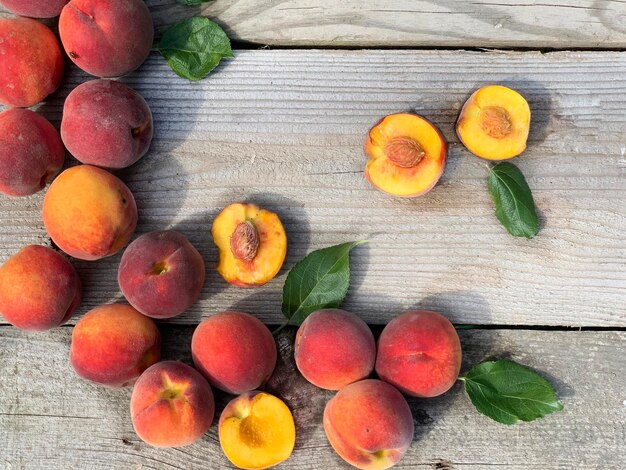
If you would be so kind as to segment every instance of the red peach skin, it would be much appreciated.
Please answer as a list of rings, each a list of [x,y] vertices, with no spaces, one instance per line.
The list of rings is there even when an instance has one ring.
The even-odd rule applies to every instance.
[[[130,406],[131,418],[135,431],[142,440],[155,447],[179,447],[188,445],[200,439],[208,430],[214,418],[215,404],[212,391],[205,378],[193,368],[181,362],[173,361],[164,361],[151,366],[139,378],[133,388]]]
[[[118,169],[130,166],[147,153],[153,136],[153,122],[151,112],[145,100],[134,90],[121,82],[100,79],[86,82],[73,89],[65,100],[61,130],[61,137],[69,152],[80,162],[109,169]]]
[[[25,196],[33,194],[39,191],[58,174],[65,159],[65,150],[58,133],[51,123],[37,113],[29,110],[15,108],[0,113],[0,193],[13,196]]]
[[[386,469],[398,463],[410,446],[413,437],[414,427],[411,411],[408,404],[400,392],[390,384],[378,380],[368,379],[351,384],[341,389],[328,403],[324,411],[323,424],[325,432],[333,448],[345,461],[360,469],[373,470]]]
[[[24,330],[35,331],[47,330],[65,323],[72,315],[80,303],[81,295],[81,284],[77,273],[69,261],[57,252],[47,247],[35,245],[29,245],[12,256],[0,269],[0,311],[7,321],[16,327]]]
[[[195,303],[199,296],[205,280],[205,266],[201,255],[183,234],[172,230],[151,232],[139,237],[130,244],[123,254],[118,271],[118,281],[122,292],[131,305],[145,315],[155,318],[170,318],[182,313]]]
[[[0,5],[5,7],[8,10],[17,15],[34,18],[52,18],[58,16],[65,5],[70,0],[0,0]]]
[[[53,32],[47,27],[36,20],[25,18],[0,18],[0,85],[0,103],[10,107],[29,107],[39,103],[58,88],[62,80],[64,68],[63,57],[60,46]]]
[[[239,312],[222,312],[212,316],[200,323],[193,334],[191,347],[193,360],[196,367],[209,381],[212,386],[232,394],[241,394],[261,387],[270,377],[276,364],[277,356],[276,344],[270,330],[259,320],[250,314]]]
[[[144,62],[151,50],[154,35],[152,19],[149,11],[143,0],[72,0],[64,7],[59,20],[59,32],[65,51],[74,63],[89,74],[101,77],[118,77],[129,73],[136,69]]]
[[[129,305],[121,304],[110,304],[94,308],[78,321],[73,331],[70,349],[70,362],[77,375],[87,380],[111,387],[122,387],[133,384],[141,373],[160,359],[160,333],[152,320],[142,315]]]
[[[461,345],[455,329],[448,319],[438,313],[430,311],[409,311],[395,318],[386,326],[379,337],[377,361],[375,369],[380,378],[394,385],[408,395],[419,397],[433,397],[444,393],[451,388],[457,379],[461,365]]]
[[[295,359],[298,369],[308,381],[321,388],[331,390],[338,390],[348,384],[368,377],[373,370],[376,356],[376,346],[373,334],[365,322],[354,314],[338,309],[323,309],[313,313],[304,320],[297,333],[295,343]]]

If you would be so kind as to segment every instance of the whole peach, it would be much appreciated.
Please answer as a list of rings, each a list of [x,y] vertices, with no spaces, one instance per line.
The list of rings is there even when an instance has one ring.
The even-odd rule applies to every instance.
[[[59,87],[63,74],[63,57],[60,46],[53,32],[46,26],[35,20],[26,18],[0,18],[0,80],[0,103],[10,107],[30,107],[40,102]]]
[[[209,381],[214,387],[232,394],[241,394],[261,387],[270,377],[274,369],[277,358],[276,344],[270,330],[259,320],[250,314],[239,312],[222,312],[212,316],[200,323],[194,332],[191,345],[192,355],[195,366]]]
[[[70,0],[0,0],[0,4],[13,13],[22,16],[34,18],[52,18],[58,16],[65,5]]]
[[[153,365],[143,372],[133,387],[130,405],[131,419],[136,433],[145,442],[156,447],[177,447],[189,445],[198,440],[207,432],[214,418],[215,404],[212,391],[205,378],[197,371],[184,363],[176,361],[164,361]]]
[[[32,331],[47,330],[65,323],[72,315],[80,303],[81,293],[81,283],[75,270],[68,260],[54,250],[43,246],[30,245],[23,248],[7,260],[0,270],[0,311],[8,322],[18,328]]]
[[[323,417],[323,426],[328,439],[335,451],[347,462],[360,469],[386,469],[397,463],[407,451],[413,438],[414,426],[412,415],[408,404],[400,392],[390,384],[377,380],[369,379],[353,383],[341,389],[326,405]]]
[[[160,359],[160,334],[154,322],[141,314],[129,305],[121,304],[110,304],[94,308],[78,321],[73,331],[70,349],[70,362],[77,375],[87,380],[112,387],[122,387],[132,384],[141,373]]]
[[[123,254],[118,271],[118,281],[122,292],[131,305],[145,315],[156,318],[169,318],[180,314],[190,307],[199,297],[205,278],[205,266],[201,255],[189,241],[179,232],[170,230],[147,233],[139,237],[130,244]]]
[[[153,135],[152,114],[146,102],[136,91],[120,82],[102,79],[85,82],[70,92],[65,101],[61,126],[61,136],[65,145],[71,154],[80,162],[106,168],[117,169],[127,167],[139,160],[148,150]]]
[[[111,173],[93,166],[79,165],[66,170],[59,175],[50,186],[43,201],[43,219],[47,232],[58,247],[71,256],[86,260],[93,260],[112,255],[121,249],[130,239],[135,229],[137,221],[137,208],[132,194],[125,184]]]
[[[365,322],[354,314],[338,309],[323,309],[313,313],[306,318],[298,330],[295,341],[295,359],[298,369],[308,381],[321,388],[332,390],[337,390],[348,384],[365,378],[370,375],[374,367],[376,356],[376,347],[373,334]]]
[[[461,365],[461,347],[458,335],[454,327],[447,318],[435,312],[422,310],[406,312],[391,320],[383,330],[378,341],[378,352],[375,369],[380,378],[394,385],[406,394],[418,397],[433,397],[442,394],[452,387],[457,379]]]
[[[33,194],[44,188],[47,183],[53,179],[62,167],[65,157],[65,150],[58,133],[51,123],[37,113],[29,110],[16,108],[0,112],[0,193],[15,196],[23,196]]]
[[[74,63],[87,73],[100,77],[116,77],[124,75],[136,69],[145,61],[151,50],[154,35],[152,18],[144,0],[71,0],[62,10],[59,21],[59,32],[64,49]]]

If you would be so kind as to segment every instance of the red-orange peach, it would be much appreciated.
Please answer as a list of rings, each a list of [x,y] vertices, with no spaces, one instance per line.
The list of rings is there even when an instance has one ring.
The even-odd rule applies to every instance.
[[[105,168],[116,169],[128,167],[146,154],[153,136],[152,115],[147,103],[136,91],[124,84],[116,81],[100,79],[83,83],[70,92],[65,101],[61,126],[61,136],[68,151],[80,162]]]
[[[212,316],[200,323],[193,334],[191,347],[194,364],[198,368],[214,387],[232,394],[241,394],[259,388],[270,378],[277,360],[277,351],[273,336],[267,327],[259,320],[250,314],[239,312],[222,312]]]
[[[338,309],[323,309],[313,313],[306,318],[298,330],[295,341],[295,359],[298,369],[309,382],[321,388],[331,390],[338,390],[344,386],[365,378],[369,376],[373,370],[376,357],[376,347],[373,334],[365,322],[354,314]]]
[[[46,330],[63,324],[70,318],[80,302],[81,294],[81,286],[79,278],[74,268],[67,259],[52,249],[43,246],[29,245],[10,257],[0,269],[0,312],[8,322],[18,328],[31,331]]]
[[[62,10],[59,21],[59,32],[64,49],[74,63],[87,73],[100,77],[116,77],[124,75],[136,69],[144,62],[151,50],[154,35],[152,19],[148,8],[143,0],[71,0]]]
[[[0,0],[0,4],[13,13],[22,16],[34,18],[52,18],[58,16],[65,5],[70,0]]]
[[[394,385],[408,395],[419,397],[433,397],[442,394],[451,388],[457,379],[461,365],[461,347],[458,335],[454,327],[447,318],[435,312],[422,310],[406,312],[391,320],[383,330],[378,341],[378,352],[375,369],[380,378]]]
[[[94,308],[78,321],[73,331],[70,349],[70,362],[77,375],[87,380],[112,387],[122,387],[132,384],[142,372],[160,359],[160,334],[154,322],[127,304],[110,304]]]
[[[43,202],[43,221],[48,233],[56,245],[69,255],[83,260],[96,260],[116,253],[130,240],[137,223],[137,207],[132,193],[122,181],[110,173],[97,167],[85,165],[79,165],[63,171],[50,185]]]
[[[360,469],[374,470],[385,469],[395,465],[403,456],[410,446],[413,437],[414,425],[411,411],[408,404],[400,392],[390,384],[377,380],[370,379],[353,383],[343,388],[327,403],[323,417],[323,424],[326,435],[334,450],[348,463]]]
[[[179,447],[188,445],[200,439],[208,430],[213,420],[215,408],[213,393],[206,379],[197,371],[184,363],[176,361],[164,361],[151,366],[139,377],[133,388],[130,405],[131,418],[136,433],[145,442],[156,447]]]
[[[58,42],[52,31],[46,26],[36,20],[25,18],[0,18],[0,85],[0,104],[12,107],[30,107],[40,102],[59,87],[63,74],[63,56]]]
[[[205,266],[201,255],[183,234],[170,230],[164,231],[150,232],[139,237],[130,244],[123,254],[118,271],[118,281],[122,292],[131,305],[145,315],[155,318],[169,318],[180,314],[190,307],[199,297],[205,278]]]
[[[65,158],[65,150],[58,133],[49,121],[35,112],[24,109],[10,109],[0,113],[0,193],[15,196],[23,196],[32,194],[44,188],[46,184],[52,180],[60,170]]]

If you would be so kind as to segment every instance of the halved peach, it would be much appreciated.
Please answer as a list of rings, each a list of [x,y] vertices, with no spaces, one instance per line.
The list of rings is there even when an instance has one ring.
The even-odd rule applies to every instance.
[[[500,85],[490,85],[479,89],[473,93],[464,105],[457,121],[456,130],[459,138],[468,150],[477,156],[489,160],[503,160],[515,157],[525,150],[529,131],[531,114],[529,106],[525,98],[514,90]]]
[[[220,443],[225,454],[232,464],[242,469],[263,469],[272,467],[286,460],[292,453],[295,443],[295,425],[291,412],[284,402],[275,396],[262,392],[250,392],[236,398],[229,403],[221,414],[218,427]]]
[[[375,188],[392,195],[407,197],[415,197],[427,193],[439,180],[444,170],[447,156],[447,144],[441,132],[428,120],[416,114],[399,113],[386,116],[373,126],[367,136],[364,149],[368,159],[365,171],[365,177]]]
[[[213,222],[211,232],[215,243],[219,250],[219,261],[217,270],[227,282],[242,287],[253,287],[263,285],[275,277],[280,270],[286,256],[287,242],[285,231],[279,218],[275,213],[261,208],[253,204],[241,203],[234,203],[223,209]]]

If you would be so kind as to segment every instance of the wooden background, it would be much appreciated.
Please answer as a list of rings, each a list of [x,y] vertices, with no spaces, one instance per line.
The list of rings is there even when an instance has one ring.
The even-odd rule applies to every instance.
[[[204,13],[222,24],[236,42],[235,59],[226,61],[208,79],[193,84],[174,75],[159,56],[153,54],[143,67],[123,80],[144,95],[155,116],[155,135],[150,154],[120,175],[135,194],[141,214],[137,233],[172,227],[186,234],[204,255],[208,279],[199,302],[182,316],[160,324],[165,342],[164,357],[189,361],[189,342],[193,328],[201,319],[225,308],[251,312],[270,325],[281,323],[281,291],[287,270],[310,250],[365,237],[370,243],[353,250],[352,285],[344,306],[375,326],[410,308],[435,308],[456,323],[476,326],[461,333],[465,370],[483,359],[506,356],[537,369],[555,385],[566,410],[533,423],[508,428],[475,413],[459,384],[440,399],[411,401],[416,425],[415,443],[398,467],[427,469],[486,468],[520,469],[623,468],[626,457],[625,340],[626,336],[626,72],[626,3],[620,1],[487,2],[437,1],[213,1],[201,7],[185,7],[172,0],[149,0],[158,35],[177,19]],[[215,425],[200,443],[183,449],[152,450],[134,435],[127,410],[130,390],[106,390],[76,379],[67,361],[71,325],[40,334],[21,333],[0,320],[0,463],[9,468],[230,468],[216,441]],[[470,155],[458,142],[453,126],[461,106],[474,89],[489,82],[513,86],[528,98],[533,114],[528,150],[514,162],[526,174],[541,216],[541,232],[531,241],[510,237],[495,219],[486,187],[486,162]],[[368,128],[386,113],[415,110],[437,123],[450,143],[449,161],[441,181],[426,197],[410,200],[393,198],[373,190],[364,179],[362,144]],[[282,273],[265,287],[248,291],[228,286],[214,271],[217,254],[209,235],[211,221],[223,206],[238,200],[250,200],[279,212],[289,237],[288,256]],[[296,452],[281,468],[348,468],[332,451],[321,428],[321,412],[329,395],[310,386],[294,371],[291,346],[293,329],[278,337],[282,360],[268,388],[283,397],[294,410],[299,432]],[[40,217],[42,193],[26,198],[0,197],[0,263],[28,243],[50,244]],[[123,300],[115,281],[120,255],[96,262],[75,262],[85,286],[84,304],[70,324],[95,305]],[[89,76],[70,66],[63,86],[38,109],[58,126],[66,94]],[[218,410],[229,399],[220,394]]]

